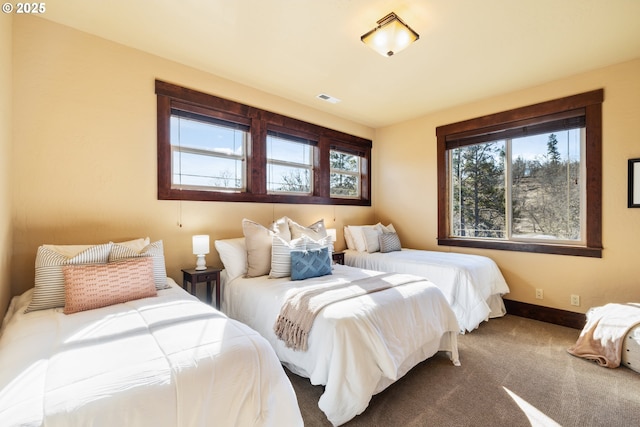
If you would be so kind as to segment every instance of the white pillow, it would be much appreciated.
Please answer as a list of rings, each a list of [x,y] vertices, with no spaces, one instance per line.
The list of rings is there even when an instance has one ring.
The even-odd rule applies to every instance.
[[[366,244],[364,236],[362,230],[365,227],[373,229],[374,225],[355,226],[349,225],[348,227],[352,238],[354,243],[355,249],[360,252],[366,252]]]
[[[247,272],[247,253],[244,236],[243,238],[238,238],[218,240],[214,241],[214,245],[219,254],[222,263],[226,271],[227,277],[229,282],[237,277],[244,276]]]
[[[323,218],[319,220],[307,227],[301,225],[290,219],[289,220],[289,226],[291,233],[291,239],[297,239],[305,235],[309,237],[314,240],[318,240],[327,237],[327,234]]]
[[[343,227],[343,232],[347,248],[351,250],[355,250],[355,244],[352,237],[351,233],[347,225]]]
[[[365,243],[365,248],[368,253],[378,252],[380,249],[379,241],[379,237],[383,232],[376,226],[374,227],[363,227],[361,230]]]

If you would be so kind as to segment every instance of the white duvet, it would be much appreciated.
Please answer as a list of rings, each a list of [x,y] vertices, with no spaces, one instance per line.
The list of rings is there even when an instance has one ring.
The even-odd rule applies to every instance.
[[[158,292],[159,296],[68,315],[57,309],[23,313],[30,300],[30,291],[14,299],[5,320],[0,338],[0,425],[5,426],[154,426],[280,426],[303,425],[294,390],[270,345],[254,331],[189,295],[169,279],[173,287]]]
[[[440,290],[427,280],[423,280],[339,302],[325,307],[316,318],[309,335],[308,351],[294,351],[276,337],[273,327],[281,307],[291,290],[297,287],[321,283],[332,284],[353,280],[381,273],[336,265],[332,275],[300,281],[291,281],[287,278],[270,279],[265,276],[257,278],[235,278],[224,286],[223,309],[229,316],[249,325],[263,335],[272,345],[281,361],[294,372],[311,380],[314,385],[325,385],[325,390],[319,401],[319,406],[333,425],[343,424],[365,410],[372,396],[403,376],[412,367],[441,350],[449,352],[454,363],[458,365],[457,336],[459,328],[456,318]]]
[[[480,323],[490,318],[503,316],[506,312],[502,296],[510,291],[508,286],[496,263],[488,257],[466,254],[408,249],[385,253],[376,252],[372,253],[345,250],[345,264],[356,267],[380,271],[414,274],[427,278],[441,289],[456,315],[462,331],[471,331],[477,328]]]

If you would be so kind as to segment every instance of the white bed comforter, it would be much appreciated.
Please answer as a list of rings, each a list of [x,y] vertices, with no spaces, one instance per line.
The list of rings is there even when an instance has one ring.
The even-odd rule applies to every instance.
[[[254,331],[197,300],[171,281],[172,288],[158,292],[158,296],[69,315],[62,314],[62,309],[51,309],[23,314],[31,291],[14,299],[5,319],[0,344],[0,425],[5,426],[154,426],[275,426],[303,425],[294,390],[270,345]]]
[[[466,254],[409,249],[399,251],[384,253],[377,252],[373,253],[345,250],[345,264],[356,267],[386,272],[393,272],[413,274],[427,278],[441,289],[456,315],[462,332],[474,330],[484,321],[490,318],[503,316],[506,312],[501,296],[509,292],[508,286],[500,270],[494,261],[488,257]]]
[[[309,335],[308,351],[294,351],[276,337],[273,328],[281,307],[291,290],[301,286],[323,283],[328,285],[353,280],[381,273],[336,265],[332,275],[300,281],[291,281],[287,278],[279,279],[239,277],[224,285],[223,309],[229,316],[247,324],[262,334],[272,345],[281,361],[294,372],[310,379],[313,385],[325,385],[325,390],[319,401],[319,406],[333,425],[343,424],[365,410],[372,396],[403,376],[412,367],[441,350],[449,352],[454,363],[458,365],[457,338],[459,327],[454,314],[439,289],[427,280],[423,280],[339,302],[325,307],[316,318]]]

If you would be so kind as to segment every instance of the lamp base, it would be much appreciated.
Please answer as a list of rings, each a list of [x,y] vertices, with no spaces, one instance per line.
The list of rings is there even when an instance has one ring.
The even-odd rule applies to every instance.
[[[201,254],[199,255],[197,255],[197,259],[196,266],[195,270],[204,270],[208,267],[206,267],[205,259],[205,255]]]

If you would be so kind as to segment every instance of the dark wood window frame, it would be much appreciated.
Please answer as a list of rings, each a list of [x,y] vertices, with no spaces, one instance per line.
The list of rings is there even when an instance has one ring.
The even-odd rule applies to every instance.
[[[604,90],[600,89],[584,93],[511,110],[442,126],[436,128],[437,144],[438,192],[438,245],[453,246],[579,256],[602,258],[602,105],[604,98]],[[573,118],[577,115],[584,116],[586,129],[586,236],[586,245],[578,246],[557,244],[473,239],[450,236],[449,187],[449,167],[448,150],[459,145],[461,140],[480,142],[488,140],[487,135],[503,134],[514,128],[554,121],[564,116]]]
[[[180,200],[304,204],[347,205],[371,206],[371,157],[372,141],[250,106],[162,81],[155,80],[155,91],[157,98],[158,200]],[[172,188],[170,129],[171,109],[175,109],[206,115],[233,122],[250,124],[251,141],[247,151],[247,168],[246,172],[247,188],[245,192],[231,192],[179,189]],[[314,190],[312,195],[270,194],[266,188],[266,141],[267,131],[273,131],[317,142],[314,158]],[[350,152],[358,152],[363,158],[361,177],[361,196],[357,198],[330,197],[330,170],[329,157],[330,149],[337,148]]]

